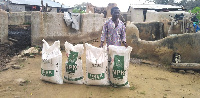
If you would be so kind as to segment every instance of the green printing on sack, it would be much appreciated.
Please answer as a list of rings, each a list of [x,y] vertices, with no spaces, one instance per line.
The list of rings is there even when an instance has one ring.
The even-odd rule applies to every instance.
[[[100,80],[105,78],[105,73],[99,74],[94,74],[88,73],[88,78],[92,80]]]
[[[70,73],[75,73],[75,70],[77,70],[77,64],[75,64],[76,60],[77,62],[78,52],[76,52],[70,51],[70,53],[68,59],[68,63],[66,65],[66,73],[67,71],[70,75]]]
[[[83,76],[78,78],[72,79],[68,78],[64,76],[65,79],[69,81],[76,81],[84,79],[83,78]]]
[[[54,76],[54,70],[43,70],[41,67],[41,74],[44,76],[50,77]]]
[[[122,79],[123,79],[123,76],[125,76],[125,71],[127,70],[124,70],[124,56],[115,55],[114,58],[114,64],[112,72],[113,74],[113,78]]]

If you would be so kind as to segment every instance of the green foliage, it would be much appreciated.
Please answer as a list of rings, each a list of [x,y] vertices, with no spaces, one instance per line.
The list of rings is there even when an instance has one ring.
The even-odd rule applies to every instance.
[[[162,4],[166,5],[170,4],[174,4],[176,2],[173,0],[146,0],[146,2],[154,2],[156,4]]]
[[[135,90],[136,89],[133,85],[132,87],[131,85],[130,90]]]
[[[191,10],[191,12],[196,14],[197,12],[200,13],[200,7],[195,7],[195,8]]]
[[[82,4],[77,4],[75,5],[73,10],[71,11],[74,13],[85,13],[86,11],[86,9],[87,3],[83,2]]]
[[[85,11],[80,9],[75,8],[71,11],[74,13],[85,13]]]
[[[27,22],[23,23],[23,25],[31,25],[31,23],[30,22]]]
[[[200,20],[200,7],[196,7],[192,9],[191,12],[192,13],[197,14],[197,18]]]
[[[145,91],[141,92],[140,93],[140,94],[145,95]]]

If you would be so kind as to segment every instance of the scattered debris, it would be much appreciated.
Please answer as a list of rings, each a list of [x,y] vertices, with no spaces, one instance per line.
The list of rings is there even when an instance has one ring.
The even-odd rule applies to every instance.
[[[172,63],[171,68],[175,69],[188,70],[200,70],[200,64],[198,63]]]
[[[39,50],[37,48],[33,47],[30,48],[26,50],[22,51],[21,55],[31,56],[29,55],[33,54],[38,54],[39,52]]]
[[[8,67],[4,68],[3,67],[3,71],[8,70],[10,68]]]
[[[12,38],[8,38],[9,41],[18,42],[18,40]]]
[[[136,64],[141,64],[142,60],[140,59],[135,58],[131,58],[130,61],[131,63]]]
[[[35,55],[30,55],[29,58],[35,58]]]
[[[11,66],[13,69],[20,69],[22,67],[19,65],[15,65]]]
[[[192,70],[186,70],[187,73],[193,74],[196,73]]]
[[[14,81],[21,86],[23,86],[29,82],[28,80],[25,80],[21,78],[17,79]]]
[[[183,70],[179,70],[178,72],[182,74],[183,74],[187,73]]]

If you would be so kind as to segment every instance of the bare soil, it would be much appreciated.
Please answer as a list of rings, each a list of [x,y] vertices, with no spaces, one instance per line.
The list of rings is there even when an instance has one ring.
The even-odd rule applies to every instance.
[[[12,57],[16,55],[22,50],[26,48],[31,46],[31,26],[29,25],[19,25],[21,26],[15,25],[9,25],[8,34],[9,41],[8,42],[4,44],[0,44],[0,71],[4,69],[5,67],[6,69],[6,63],[10,62],[12,61],[10,61]],[[11,39],[13,40],[10,40]]]
[[[167,69],[163,67],[156,67],[157,63],[151,63],[156,65],[149,65],[148,63],[144,64],[134,64],[130,63],[130,66],[128,72],[128,78],[131,88],[116,88],[109,86],[93,86],[81,85],[71,84],[65,83],[61,85],[47,82],[40,80],[41,70],[41,55],[36,55],[36,58],[29,58],[25,61],[20,61],[16,63],[23,67],[20,69],[15,69],[9,68],[8,70],[0,72],[0,96],[3,98],[14,98],[12,97],[21,98],[97,98],[105,98],[109,97],[118,98],[129,98],[127,97],[136,98],[199,98],[200,94],[200,74],[198,73],[191,74],[187,73],[185,74],[181,74],[176,72],[172,72]],[[65,51],[62,51],[63,55],[63,70],[64,66],[66,60]],[[22,85],[16,81],[21,78],[25,80],[24,84]],[[85,53],[82,57],[83,61],[83,68],[85,73]],[[98,47],[99,43],[96,42],[92,44]],[[64,74],[64,69],[63,72]]]

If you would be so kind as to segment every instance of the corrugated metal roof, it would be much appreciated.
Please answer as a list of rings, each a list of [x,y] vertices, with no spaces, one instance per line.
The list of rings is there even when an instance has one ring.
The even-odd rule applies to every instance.
[[[180,9],[183,7],[177,6],[168,5],[156,4],[135,4],[130,6],[133,8],[139,8],[143,9],[141,8],[154,9],[166,9],[175,8]]]
[[[41,0],[10,0],[12,3],[19,4],[34,5],[43,6],[41,4]],[[54,2],[50,0],[43,0],[44,7],[45,6],[47,2],[48,6],[55,7],[61,7],[61,4],[56,2]],[[63,5],[62,7],[65,8],[71,8],[71,7]]]
[[[4,2],[0,2],[0,4],[4,4]]]

